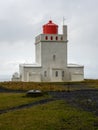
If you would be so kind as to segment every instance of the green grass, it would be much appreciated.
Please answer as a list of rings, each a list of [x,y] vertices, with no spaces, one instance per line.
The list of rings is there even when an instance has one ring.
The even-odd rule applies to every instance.
[[[5,109],[16,106],[23,104],[24,104],[37,101],[42,99],[49,98],[50,98],[50,96],[46,95],[40,97],[34,98],[30,97],[26,97],[26,94],[22,93],[23,94],[17,93],[0,93],[0,110]]]
[[[67,102],[60,100],[56,101],[53,101],[49,103],[42,105],[38,105],[30,108],[12,111],[0,115],[0,130],[98,130],[98,117],[97,117],[92,113],[81,110],[70,105]],[[98,88],[98,80],[86,80],[82,82],[78,82],[54,83],[35,83],[31,82],[27,83],[23,82],[4,82],[0,83],[0,86],[2,86],[6,88],[17,89],[29,90],[30,89],[39,89],[43,91],[66,91],[68,86],[69,85],[78,84],[85,85],[90,88]],[[32,102],[47,98],[52,98],[46,95],[42,96],[43,97],[31,98],[25,97],[25,94],[9,93],[0,93],[0,110],[5,109],[16,106]],[[70,90],[73,90],[82,89],[77,86],[73,88],[70,88]],[[84,105],[84,102],[86,106],[86,100],[82,100],[84,101],[79,102]],[[77,101],[79,100],[78,98]],[[93,103],[92,106],[94,105]]]
[[[39,105],[31,108],[19,110],[12,112],[10,112],[0,115],[0,129],[3,130],[98,130],[98,118],[90,113],[88,112],[83,111],[73,107],[68,104],[64,101],[60,100],[61,101],[54,101],[50,103],[42,105]]]

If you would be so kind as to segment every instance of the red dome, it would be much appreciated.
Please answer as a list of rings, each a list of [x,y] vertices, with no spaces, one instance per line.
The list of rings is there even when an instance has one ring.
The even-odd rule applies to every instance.
[[[58,25],[55,24],[50,20],[47,24],[43,25],[43,34],[58,34]]]

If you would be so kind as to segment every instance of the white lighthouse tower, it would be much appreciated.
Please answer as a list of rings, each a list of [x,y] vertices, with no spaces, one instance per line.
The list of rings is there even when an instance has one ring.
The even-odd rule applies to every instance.
[[[68,42],[67,35],[67,26],[65,25],[63,25],[63,34],[58,34],[58,25],[55,24],[50,20],[47,24],[43,25],[43,33],[39,35],[35,38],[36,59],[36,63],[34,64],[21,64],[20,67],[20,81],[24,81],[29,82],[29,81],[40,82],[56,82],[73,81],[80,81],[84,79],[84,66],[82,66],[74,64],[69,64],[68,66],[67,59],[67,46]]]
[[[68,43],[67,38],[67,26],[63,26],[63,34],[58,34],[58,25],[54,24],[52,21],[48,21],[50,22],[46,24],[43,26],[43,34],[40,34],[40,35],[36,37],[36,43],[35,41],[36,49],[36,62],[40,64],[41,66],[42,64],[42,69],[44,74],[42,76],[42,80],[49,81],[61,81],[65,80],[64,81],[68,79],[68,76],[63,76],[66,75],[68,73],[67,70],[67,41]]]

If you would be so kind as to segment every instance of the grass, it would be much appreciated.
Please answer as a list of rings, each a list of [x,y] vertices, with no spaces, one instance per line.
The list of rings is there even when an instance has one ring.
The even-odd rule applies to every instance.
[[[92,114],[88,112],[83,111],[71,106],[64,101],[60,100],[58,101],[54,101],[50,103],[33,107],[32,108],[19,110],[13,112],[9,112],[5,114],[0,115],[0,129],[3,130],[98,130],[98,117],[97,117]]]
[[[24,104],[37,101],[42,99],[49,98],[51,98],[47,95],[45,95],[41,97],[34,98],[30,97],[32,98],[29,97],[29,98],[24,95],[26,94],[21,93],[23,94],[17,93],[0,93],[0,110],[5,109],[16,106],[23,104]]]
[[[34,106],[30,108],[12,111],[0,115],[0,130],[98,130],[98,117],[89,112],[83,110],[72,106],[67,103],[68,102],[61,100],[57,100],[59,101],[53,101],[47,104]],[[81,86],[85,84],[87,87],[92,88],[98,88],[98,80],[86,80],[82,82],[76,82],[56,83],[39,83],[27,82],[29,83],[21,82],[4,82],[0,83],[0,86],[2,86],[9,89],[19,89],[25,90],[34,89],[39,89],[43,91],[64,91],[68,90],[68,85],[81,85]],[[0,93],[0,110],[5,109],[16,106],[32,102],[47,98],[52,98],[46,95],[42,96],[43,97],[31,98],[25,97],[25,94],[21,93]],[[71,90],[82,89],[77,86],[72,88],[71,89]],[[87,100],[83,100],[83,102],[81,101],[80,103],[84,105],[85,104],[86,105]],[[91,104],[92,106],[95,104]],[[78,98],[77,101],[79,100]]]
[[[98,80],[87,79],[86,81],[85,79],[85,84],[91,88],[98,88]]]

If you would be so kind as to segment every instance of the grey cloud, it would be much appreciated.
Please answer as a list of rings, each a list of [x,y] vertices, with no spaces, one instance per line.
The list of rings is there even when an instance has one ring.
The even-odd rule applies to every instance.
[[[41,33],[42,33],[42,25],[46,23],[47,23],[50,18],[54,20],[53,21],[59,25],[59,29],[61,30],[62,21],[63,15],[66,19],[65,23],[68,24],[68,37],[69,41],[68,46],[68,54],[69,62],[79,63],[80,64],[84,64],[85,68],[85,77],[93,77],[98,78],[97,64],[97,59],[98,51],[97,53],[98,44],[97,40],[98,28],[98,7],[97,9],[98,1],[96,0],[84,0],[86,1],[80,0],[47,0],[20,0],[2,0],[4,1],[0,1],[0,46],[1,44],[0,51],[0,62],[3,62],[0,66],[1,70],[0,69],[1,74],[6,74],[4,73],[11,75],[12,71],[16,70],[17,71],[18,71],[18,67],[14,67],[13,62],[18,66],[18,63],[23,61],[32,62],[34,61],[35,52],[34,47],[34,40],[35,36]]]

